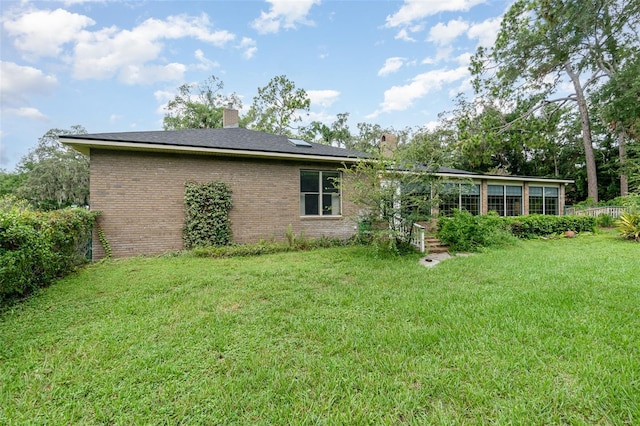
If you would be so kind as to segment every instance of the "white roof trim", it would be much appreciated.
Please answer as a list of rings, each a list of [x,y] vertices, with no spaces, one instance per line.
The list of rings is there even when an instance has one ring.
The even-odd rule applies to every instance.
[[[454,178],[478,180],[507,181],[534,182],[573,183],[573,180],[553,178],[533,177],[514,176],[490,175],[467,174],[445,173],[434,173],[435,176],[449,178]]]

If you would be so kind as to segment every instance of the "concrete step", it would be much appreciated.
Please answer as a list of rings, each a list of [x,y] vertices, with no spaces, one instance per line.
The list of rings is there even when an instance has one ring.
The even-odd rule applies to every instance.
[[[431,253],[444,253],[448,252],[448,247],[447,247],[443,245],[442,244],[440,240],[432,236],[426,236],[425,239],[425,248]]]

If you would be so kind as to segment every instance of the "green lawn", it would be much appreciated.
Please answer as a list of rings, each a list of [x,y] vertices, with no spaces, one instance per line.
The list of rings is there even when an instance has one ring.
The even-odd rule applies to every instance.
[[[525,242],[513,247],[446,261],[431,270],[418,265],[417,256],[378,258],[362,246],[230,259],[201,259],[185,257],[144,258],[114,261],[93,265],[0,314],[0,424],[429,424],[640,424],[640,244],[618,240],[611,233],[567,239]]]

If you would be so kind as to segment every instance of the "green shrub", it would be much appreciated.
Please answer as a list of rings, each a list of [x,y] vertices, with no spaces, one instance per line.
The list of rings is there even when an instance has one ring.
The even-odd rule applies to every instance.
[[[596,222],[597,227],[608,228],[613,227],[615,223],[615,219],[611,215],[604,213],[597,215]]]
[[[74,267],[85,262],[91,234],[98,213],[88,211],[84,209],[75,208],[46,212],[37,212],[20,203],[9,203],[4,201],[0,210],[0,300],[27,294],[40,287],[48,285],[55,279],[69,273]]]
[[[515,239],[510,233],[506,222],[493,211],[484,216],[475,216],[466,211],[455,210],[453,217],[440,217],[438,221],[438,230],[437,235],[441,242],[449,247],[452,252],[476,251],[482,247],[486,247],[504,245],[513,243]]]
[[[634,213],[640,212],[640,195],[635,194],[631,194],[620,198],[620,205],[626,208],[627,211]]]
[[[569,230],[576,232],[595,232],[596,218],[591,216],[562,216],[542,215],[534,214],[534,215],[505,218],[504,220],[508,223],[512,234],[520,238],[527,239],[562,233]]]
[[[229,212],[232,206],[231,195],[231,190],[224,182],[211,182],[200,184],[188,181],[185,185],[185,205],[186,209],[183,236],[186,249],[198,247],[223,246],[231,243],[231,226],[229,218]]]
[[[639,211],[635,213],[626,212],[622,214],[620,218],[617,222],[617,228],[622,237],[626,239],[632,239],[640,243],[640,211]]]

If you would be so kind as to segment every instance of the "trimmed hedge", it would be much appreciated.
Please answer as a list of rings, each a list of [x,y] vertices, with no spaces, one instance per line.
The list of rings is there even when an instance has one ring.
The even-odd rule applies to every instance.
[[[535,215],[504,218],[509,225],[512,234],[520,238],[528,239],[556,234],[560,234],[566,231],[573,231],[577,233],[584,232],[595,232],[597,218],[589,216],[559,216],[543,215],[533,214]]]
[[[79,208],[72,208],[47,212],[36,212],[17,204],[15,205],[2,205],[0,212],[0,300],[27,294],[40,287],[49,285],[57,278],[69,273],[77,266],[85,262],[92,230],[98,213]]]

